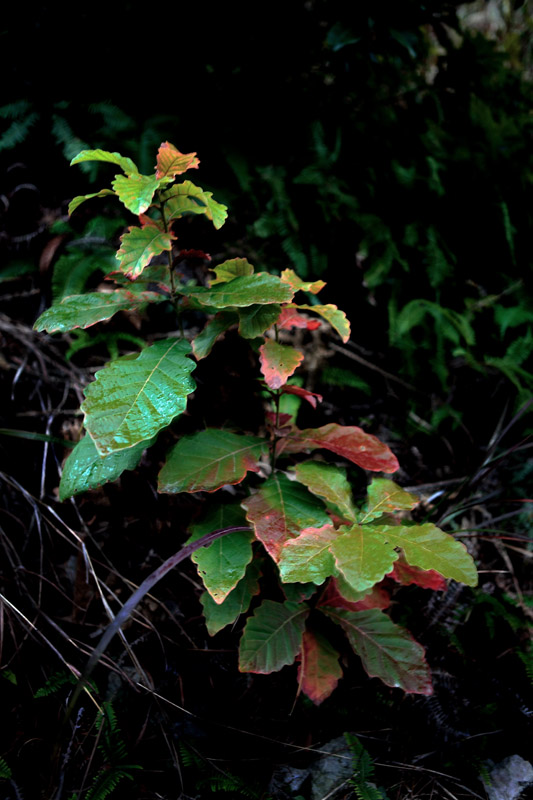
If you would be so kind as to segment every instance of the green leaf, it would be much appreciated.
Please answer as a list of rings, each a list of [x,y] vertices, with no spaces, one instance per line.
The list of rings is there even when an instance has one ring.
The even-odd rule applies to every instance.
[[[402,549],[409,564],[425,570],[434,570],[446,577],[471,586],[476,586],[478,581],[477,571],[473,560],[463,544],[441,530],[431,523],[421,525],[407,526],[371,526],[373,534],[378,535],[391,545]]]
[[[220,283],[225,283],[237,277],[249,276],[254,273],[254,267],[250,264],[246,258],[235,258],[226,261],[216,267],[209,269],[215,273],[216,277],[210,280],[211,287]]]
[[[68,212],[69,216],[85,201],[96,197],[102,197],[111,195],[115,196],[115,192],[109,189],[103,189],[98,192],[94,193],[87,194],[82,196],[76,196],[69,204],[68,208]]]
[[[193,353],[198,360],[202,359],[208,355],[218,338],[230,327],[238,322],[238,317],[236,313],[231,311],[221,311],[207,323],[203,330],[196,336],[192,342]]]
[[[411,510],[420,502],[418,497],[406,491],[397,485],[392,481],[382,478],[373,478],[368,488],[368,495],[362,511],[358,514],[358,522],[362,524],[367,523],[374,519],[378,518],[384,514],[393,512],[397,510]]]
[[[298,481],[303,484],[313,493],[323,498],[330,503],[350,520],[356,521],[356,510],[353,503],[351,487],[347,479],[345,470],[339,467],[320,462],[307,461],[296,465],[293,469]]]
[[[241,503],[247,512],[247,518],[254,526],[256,535],[272,558],[277,561],[284,543],[298,535],[305,529],[315,526],[319,527],[329,524],[330,520],[321,503],[301,485],[289,480],[283,473],[275,473],[265,482],[256,494]]]
[[[156,176],[158,179],[163,178],[169,178],[173,179],[176,175],[181,174],[192,168],[198,168],[200,162],[195,153],[183,154],[173,145],[167,141],[160,145],[157,156],[156,171]]]
[[[77,444],[68,457],[64,465],[59,488],[59,497],[61,501],[73,496],[116,480],[121,475],[123,471],[135,469],[138,465],[145,449],[153,443],[149,441],[144,441],[131,448],[103,457],[97,451],[94,443],[90,436],[86,435]]]
[[[170,251],[172,247],[172,241],[176,238],[172,233],[161,230],[154,224],[146,224],[141,228],[131,225],[126,233],[121,236],[121,246],[116,254],[116,258],[120,263],[120,271],[134,279],[138,277],[154,257],[165,251]]]
[[[332,422],[320,428],[301,430],[279,442],[279,452],[299,452],[321,448],[327,449],[351,461],[364,469],[389,473],[396,471],[399,467],[398,461],[387,445],[374,436],[366,433],[356,426],[343,426]]]
[[[187,397],[195,388],[195,382],[190,376],[196,365],[187,355],[191,352],[190,344],[184,340],[168,339],[160,341],[145,349],[136,358],[121,357],[96,373],[95,379],[85,390],[86,399],[82,408],[86,415],[85,426],[95,442],[98,451],[103,455],[129,448],[140,442],[151,438],[185,410]]]
[[[200,601],[203,607],[206,625],[209,635],[213,636],[222,629],[237,620],[239,616],[247,611],[250,605],[252,598],[258,594],[260,590],[259,582],[260,572],[260,559],[255,559],[247,566],[245,575],[220,604],[216,603],[208,592],[204,592],[200,597]]]
[[[268,443],[259,437],[239,435],[226,430],[208,429],[182,438],[171,450],[164,466],[159,474],[159,491],[176,493],[181,492],[214,491],[227,484],[240,483],[248,471],[258,472],[260,459],[268,455]]]
[[[239,317],[239,332],[242,337],[252,339],[262,336],[266,330],[276,323],[282,307],[278,304],[271,304],[269,305],[254,305],[244,308],[239,309],[238,313]]]
[[[81,152],[71,160],[70,165],[76,164],[89,161],[97,161],[111,163],[120,166],[127,175],[131,175],[138,174],[138,169],[134,162],[129,158],[121,156],[119,153],[106,151],[99,149],[94,150],[85,150]]]
[[[248,620],[240,642],[239,653],[239,668],[240,672],[269,673],[280,670],[284,666],[293,663],[302,646],[302,638],[309,609],[306,605],[289,602],[282,604],[266,599]]]
[[[197,566],[198,572],[208,592],[217,604],[222,603],[228,595],[245,575],[246,568],[253,556],[252,549],[253,533],[249,531],[235,531],[217,539],[209,546],[196,550],[190,558]],[[231,527],[246,526],[245,516],[239,505],[221,505],[211,510],[201,523],[195,524],[192,528],[192,534],[187,544],[195,541],[202,536],[213,531]]]
[[[278,389],[286,383],[288,379],[294,372],[304,359],[304,354],[300,351],[290,346],[280,344],[272,339],[267,339],[265,343],[259,347],[261,371],[265,378],[267,386],[272,389]]]
[[[300,290],[305,292],[309,292],[316,295],[320,290],[326,286],[325,282],[321,280],[310,282],[302,281],[293,269],[284,269],[281,274],[281,279],[292,287],[296,291]]]
[[[370,588],[392,570],[394,562],[398,559],[398,553],[379,536],[374,534],[374,528],[360,526],[356,524],[350,527],[344,526],[339,527],[339,535],[331,546],[337,568],[348,583],[357,591],[364,591]]]
[[[377,609],[356,612],[325,607],[320,609],[344,629],[354,650],[361,659],[366,672],[372,677],[379,677],[387,686],[401,688],[406,692],[427,695],[432,694],[431,676],[425,658],[423,647],[412,638],[408,632],[393,623],[387,615]]]
[[[83,294],[89,278],[96,272],[106,273],[115,268],[116,263],[113,250],[107,249],[94,252],[70,252],[60,256],[54,266],[52,282],[52,294],[54,303],[60,302],[64,297]]]
[[[281,303],[288,302],[292,299],[293,291],[290,286],[284,283],[277,277],[268,273],[258,273],[253,275],[238,277],[232,280],[209,289],[201,287],[183,293],[205,305],[219,308],[251,306],[255,304]]]
[[[157,179],[155,175],[148,176],[137,174],[131,174],[127,176],[117,175],[112,182],[112,186],[121,201],[129,211],[138,215],[144,213],[151,205],[155,192],[160,186],[165,179]]]
[[[340,310],[335,305],[329,304],[327,305],[297,305],[295,308],[307,310],[318,314],[326,320],[337,332],[345,343],[350,339],[350,324],[344,312]]]
[[[329,641],[319,634],[306,630],[303,635],[303,642],[300,665],[298,673],[298,683],[302,690],[317,706],[331,695],[343,674],[339,661],[340,654],[334,648]]]
[[[169,222],[180,218],[185,214],[204,214],[213,224],[216,229],[220,229],[227,218],[227,207],[213,199],[212,193],[208,192],[188,181],[174,186],[165,193],[162,198],[165,202],[165,211]]]
[[[135,295],[126,290],[118,289],[108,294],[100,292],[77,295],[73,295],[63,298],[61,302],[50,307],[39,317],[34,326],[34,330],[41,331],[45,330],[49,333],[59,332],[63,333],[78,328],[86,328],[101,321],[109,319],[119,311],[135,309],[147,302],[159,302],[163,299],[161,295],[151,292]]]
[[[335,572],[335,565],[330,546],[336,539],[338,534],[331,524],[318,528],[311,527],[303,530],[298,537],[285,542],[281,551],[278,564],[282,581],[288,583],[301,582],[299,583],[311,582],[320,585]]]

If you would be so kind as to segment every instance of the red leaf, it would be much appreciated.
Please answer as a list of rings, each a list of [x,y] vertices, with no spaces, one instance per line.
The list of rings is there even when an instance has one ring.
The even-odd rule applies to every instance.
[[[308,330],[314,330],[320,327],[322,321],[314,319],[310,319],[306,316],[300,313],[293,307],[284,307],[276,324],[281,329],[289,329],[293,327],[301,328],[305,328]]]
[[[385,609],[390,606],[391,598],[387,591],[378,585],[374,586],[372,590],[360,600],[354,602],[347,599],[343,596],[339,590],[336,580],[332,578],[327,585],[317,604],[317,607],[326,606],[333,608],[339,608],[351,611],[361,611],[373,608],[381,609]]]
[[[389,576],[401,584],[406,585],[416,584],[421,587],[438,591],[446,591],[447,585],[445,578],[435,570],[423,570],[418,567],[407,564],[404,559],[400,557]]]
[[[183,260],[188,259],[197,259],[211,261],[211,256],[207,253],[201,250],[191,249],[180,250],[175,260],[175,263],[178,263]]]
[[[247,511],[246,519],[254,525],[256,538],[262,543],[269,554],[274,560],[278,560],[283,546],[286,541],[299,535],[301,531],[308,527],[325,525],[330,522],[329,518],[320,502],[300,484],[290,480],[282,473],[277,472],[264,482],[260,490],[254,495],[240,503]]]
[[[296,395],[306,400],[311,404],[313,408],[317,408],[317,402],[322,402],[323,398],[322,395],[315,393],[309,391],[298,386],[286,384],[283,388],[283,393],[287,393]]]
[[[353,426],[342,426],[335,423],[331,423],[317,429],[307,429],[297,432],[294,436],[279,443],[280,452],[299,452],[321,448],[329,450],[351,461],[364,469],[389,473],[396,471],[399,467],[399,463],[389,447],[374,436],[366,433],[360,428]]]
[[[290,346],[282,345],[271,339],[267,339],[264,345],[259,348],[260,354],[261,371],[269,388],[274,389],[278,389],[286,383],[287,379],[291,376],[302,361],[304,357],[303,353]]]
[[[298,682],[303,692],[317,705],[331,695],[342,676],[342,671],[339,661],[339,654],[325,638],[306,630],[303,635],[300,667],[298,673]]]
[[[194,168],[198,168],[200,162],[195,153],[183,154],[175,148],[176,147],[167,141],[162,143],[158,151],[156,169],[156,176],[159,180],[164,177],[173,178],[177,175],[183,173],[189,169]]]

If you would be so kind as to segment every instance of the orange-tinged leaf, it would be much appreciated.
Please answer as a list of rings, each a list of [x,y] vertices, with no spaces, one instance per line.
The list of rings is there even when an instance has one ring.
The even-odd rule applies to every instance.
[[[340,588],[339,578],[332,578],[328,583],[323,593],[320,597],[316,607],[327,606],[334,608],[340,608],[353,611],[360,611],[372,608],[385,609],[390,606],[391,600],[389,593],[383,587],[376,585],[366,594],[358,600],[350,600],[346,598]]]
[[[204,305],[220,308],[235,307],[245,307],[257,304],[280,303],[288,302],[292,299],[293,291],[288,285],[283,283],[278,277],[267,273],[257,273],[253,275],[243,275],[208,289],[204,287],[199,287],[183,293]]]
[[[176,238],[172,233],[161,230],[154,224],[148,224],[143,227],[130,226],[127,233],[121,235],[121,246],[115,255],[120,264],[120,270],[125,274],[134,279],[141,275],[145,267],[149,265],[152,259],[164,251],[170,251],[172,247],[172,241]]]
[[[401,555],[399,560],[395,563],[392,571],[389,576],[402,585],[408,585],[415,584],[421,587],[438,591],[446,591],[447,585],[445,578],[439,573],[434,570],[425,570],[409,565]]]
[[[162,143],[159,148],[157,156],[156,173],[156,178],[172,178],[192,168],[198,168],[200,162],[195,153],[183,154],[173,145],[168,141]]]
[[[344,343],[350,339],[350,324],[344,312],[338,309],[336,305],[328,304],[326,305],[298,305],[298,308],[311,311],[318,314],[326,320],[337,331]]]
[[[261,560],[255,559],[247,566],[245,575],[236,586],[226,597],[222,603],[216,603],[207,591],[202,594],[200,601],[203,607],[206,626],[210,636],[214,636],[219,631],[228,625],[234,623],[240,615],[247,611],[253,597],[260,593],[259,581]]]
[[[355,521],[356,510],[353,503],[351,487],[346,476],[346,471],[337,466],[315,461],[306,461],[294,466],[294,472],[298,481],[303,484],[313,493],[323,498],[345,517],[349,520]]]
[[[239,668],[240,672],[269,673],[280,670],[284,666],[293,663],[301,648],[306,619],[310,611],[306,605],[287,601],[282,604],[266,599],[248,620],[242,636],[239,648]]]
[[[295,385],[287,384],[283,387],[283,394],[292,394],[302,398],[309,402],[312,407],[316,408],[318,402],[322,402],[323,398],[320,394],[311,392],[301,387]]]
[[[337,538],[337,533],[331,524],[318,528],[311,527],[305,529],[296,537],[285,542],[281,551],[278,564],[282,581],[288,583],[300,582],[301,583],[312,582],[318,585],[322,584],[334,571],[334,559],[330,550],[330,545]]]
[[[292,269],[284,269],[281,274],[281,279],[290,285],[295,291],[299,290],[309,292],[313,294],[316,294],[327,284],[321,280],[310,282],[303,281]]]
[[[473,559],[467,551],[465,545],[441,530],[431,523],[409,526],[405,525],[395,526],[388,525],[374,526],[371,529],[376,536],[380,536],[389,544],[402,550],[408,563],[425,570],[435,570],[443,576],[471,586],[476,586],[478,581],[477,571]]]
[[[278,389],[283,386],[304,359],[303,353],[290,346],[282,345],[271,339],[267,339],[263,345],[259,347],[261,371],[269,388],[274,389]]]
[[[366,672],[372,677],[379,677],[387,686],[401,688],[404,692],[429,695],[433,692],[430,672],[426,661],[423,647],[404,629],[394,624],[390,618],[380,610],[374,609],[356,612],[324,607],[320,609],[342,627],[347,635],[353,649],[361,659]]]
[[[214,429],[208,429],[182,438],[171,450],[165,464],[159,474],[158,491],[171,493],[205,491],[212,492],[228,484],[236,484],[241,482],[248,471],[259,472],[259,460],[268,453],[268,444],[264,439],[253,436],[238,435],[229,431]]]
[[[173,186],[164,193],[161,198],[165,203],[165,213],[169,222],[178,219],[187,214],[203,214],[211,221],[216,229],[221,228],[227,217],[227,207],[213,199],[212,193],[205,191],[188,180],[183,183]]]
[[[98,192],[92,193],[85,195],[81,196],[77,196],[69,203],[68,210],[68,214],[71,215],[81,204],[87,200],[98,197],[102,197],[116,194],[112,190],[108,189],[103,189]]]
[[[112,187],[125,207],[133,213],[138,215],[143,213],[151,206],[156,189],[160,187],[160,183],[154,175],[149,176],[137,174],[131,174],[127,176],[117,175],[112,182]]]
[[[290,329],[294,327],[310,330],[314,330],[321,326],[320,320],[312,319],[298,312],[297,307],[291,305],[283,307],[276,324],[281,329]]]
[[[374,436],[366,433],[360,428],[353,426],[342,426],[335,423],[330,423],[317,429],[307,429],[299,431],[292,436],[280,442],[280,452],[299,452],[321,448],[329,450],[367,470],[391,473],[399,468],[398,461],[387,445]]]
[[[256,494],[242,502],[242,506],[247,510],[246,518],[254,526],[256,537],[264,546],[273,559],[277,561],[284,543],[298,535],[307,527],[328,525],[330,520],[321,503],[301,485],[288,479],[283,473],[275,473],[265,482]]]
[[[332,694],[342,676],[342,669],[339,662],[339,654],[327,640],[319,634],[304,630],[298,677],[298,682],[301,689],[317,706]]]
[[[100,149],[86,150],[82,151],[71,160],[70,166],[80,163],[90,161],[97,161],[111,163],[120,166],[127,175],[138,174],[138,169],[135,163],[129,157],[124,157],[118,153],[106,151]]]
[[[398,510],[412,510],[419,502],[419,498],[403,489],[390,480],[383,478],[374,478],[369,485],[367,499],[362,510],[358,516],[358,520],[361,524],[366,523],[381,516],[386,513],[391,513]]]

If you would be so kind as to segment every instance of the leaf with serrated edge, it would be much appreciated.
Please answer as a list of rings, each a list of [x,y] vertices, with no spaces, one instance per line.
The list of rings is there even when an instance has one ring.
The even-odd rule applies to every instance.
[[[332,694],[343,674],[339,661],[340,654],[335,650],[328,640],[319,634],[306,630],[303,635],[300,665],[298,672],[298,683],[304,693],[317,705],[321,703]]]
[[[84,201],[98,197],[102,197],[112,195],[116,193],[109,189],[103,189],[98,192],[85,195],[81,196],[76,196],[69,204],[68,209],[69,217]]]
[[[248,620],[241,639],[239,649],[239,671],[265,674],[280,670],[283,666],[292,664],[301,648],[305,621],[309,613],[307,605],[288,602],[282,604],[266,599]]]
[[[179,492],[214,491],[225,485],[241,483],[248,471],[258,472],[260,468],[259,461],[268,454],[268,443],[259,437],[242,435],[219,429],[207,429],[182,438],[171,450],[159,475],[158,488],[160,492],[178,493]]]
[[[191,352],[190,344],[184,340],[166,339],[145,348],[136,358],[121,357],[96,373],[95,379],[85,390],[86,399],[81,408],[85,414],[85,426],[95,442],[98,451],[103,455],[131,447],[144,440],[149,439],[185,410],[188,395],[195,389],[195,383],[190,374],[196,365],[187,355]]]
[[[434,570],[425,570],[410,565],[406,562],[404,557],[401,555],[388,577],[403,585],[410,585],[414,584],[422,588],[431,589],[437,591],[447,591],[447,584],[445,578]]]
[[[293,291],[290,286],[284,283],[277,277],[268,273],[258,273],[253,275],[238,277],[232,280],[209,289],[201,287],[183,293],[195,299],[204,305],[217,308],[238,307],[244,307],[256,304],[281,303],[288,302],[293,297]]]
[[[286,383],[288,379],[294,372],[304,359],[304,354],[300,351],[290,346],[282,345],[271,339],[267,339],[265,343],[259,347],[260,357],[260,368],[267,385],[271,389],[278,389]]]
[[[245,575],[220,604],[216,603],[208,592],[204,592],[200,598],[204,612],[205,622],[209,635],[213,636],[226,626],[235,622],[239,616],[247,611],[253,597],[259,594],[260,588],[259,583],[261,559],[255,559],[247,566]]]
[[[391,569],[398,556],[393,547],[384,542],[382,537],[375,535],[373,528],[354,525],[350,527],[344,526],[339,527],[339,535],[331,546],[337,568],[348,583],[357,591],[365,591],[381,580]]]
[[[86,328],[101,321],[109,319],[119,311],[135,309],[147,302],[160,302],[163,298],[159,294],[150,292],[134,295],[127,290],[118,290],[108,293],[98,292],[79,295],[71,295],[63,298],[60,303],[55,304],[48,309],[39,317],[34,326],[35,330],[40,331],[46,330],[48,333],[67,332],[76,328]]]
[[[160,230],[157,226],[148,224],[142,227],[130,226],[127,233],[121,235],[121,246],[115,255],[120,264],[120,271],[134,279],[141,275],[145,267],[149,265],[152,259],[164,251],[170,251],[172,247],[172,241],[176,238],[172,233]]]
[[[361,512],[359,512],[357,521],[361,524],[369,522],[374,519],[378,518],[384,514],[393,512],[397,510],[412,510],[419,502],[419,498],[401,488],[392,481],[382,478],[374,478],[369,485],[367,499]]]
[[[298,535],[306,528],[326,525],[331,522],[321,503],[301,485],[289,480],[283,473],[275,473],[266,481],[255,495],[243,501],[242,505],[247,511],[247,518],[254,526],[256,535],[272,558],[277,561],[284,543]]]
[[[165,203],[165,212],[169,222],[180,218],[185,214],[203,214],[211,221],[216,229],[220,229],[227,218],[227,207],[213,199],[212,193],[208,192],[188,181],[184,181],[168,190],[163,195],[162,199]]]
[[[316,294],[323,288],[325,287],[326,283],[321,280],[310,282],[303,281],[292,269],[284,269],[281,274],[281,279],[292,287],[295,291],[299,290]]]
[[[412,638],[406,630],[394,624],[390,618],[380,610],[374,609],[356,612],[324,607],[320,609],[345,630],[352,647],[362,661],[365,670],[372,677],[378,677],[388,686],[402,689],[406,692],[429,695],[433,692],[430,673],[422,646]]]
[[[334,559],[330,550],[330,544],[337,538],[337,533],[332,525],[326,525],[320,528],[311,527],[303,530],[298,537],[285,542],[281,552],[278,564],[282,581],[288,583],[301,582],[299,583],[312,582],[320,586],[335,570]]]
[[[167,141],[160,145],[157,156],[156,175],[157,179],[165,177],[173,178],[177,175],[183,173],[189,169],[194,168],[198,168],[200,162],[195,153],[183,154],[173,145]]]
[[[296,465],[293,469],[298,481],[303,484],[313,493],[323,498],[328,502],[334,504],[349,520],[356,521],[356,510],[353,503],[351,487],[347,479],[345,470],[336,466],[314,461],[307,461]]]
[[[238,277],[249,276],[254,273],[254,266],[250,264],[246,258],[233,258],[225,261],[216,267],[210,267],[210,271],[214,272],[216,277],[210,280],[210,285],[213,286],[221,283],[225,283]]]
[[[325,305],[298,305],[297,308],[311,311],[318,314],[326,320],[337,332],[340,336],[343,342],[348,342],[351,330],[350,325],[345,313],[337,308],[337,306],[330,304]]]
[[[111,184],[118,197],[128,210],[137,215],[144,213],[150,207],[156,190],[161,185],[161,181],[166,179],[159,180],[153,175],[149,176],[137,174],[132,174],[128,176],[117,175]]]
[[[121,156],[119,153],[106,151],[99,149],[93,150],[85,150],[81,152],[71,160],[70,166],[80,163],[90,161],[97,161],[111,163],[120,166],[127,175],[138,174],[138,168],[130,158]]]
[[[244,338],[253,339],[262,336],[266,330],[276,323],[280,309],[280,304],[271,304],[269,305],[254,305],[244,308],[238,309],[239,319],[239,334]]]
[[[463,544],[441,530],[431,523],[421,525],[409,526],[372,526],[373,533],[380,536],[391,545],[402,549],[409,564],[419,567],[425,570],[435,570],[443,576],[471,586],[476,586],[478,581],[477,571],[473,560]]]
[[[399,467],[398,461],[387,445],[374,436],[366,433],[361,429],[355,426],[342,426],[333,422],[316,429],[307,429],[295,432],[292,436],[280,441],[278,446],[279,452],[299,452],[321,448],[329,450],[351,461],[366,470],[390,473],[396,471]]]
[[[214,602],[220,605],[245,575],[247,565],[251,562],[253,554],[252,549],[253,533],[249,531],[235,531],[217,539],[209,546],[196,550],[190,558],[197,565],[198,573]],[[237,505],[220,505],[212,510],[202,521],[192,527],[192,535],[186,544],[193,542],[205,534],[230,527],[247,526],[242,508]]]
[[[215,317],[208,321],[203,330],[196,336],[192,342],[193,353],[198,360],[202,359],[208,355],[218,338],[230,327],[238,322],[238,317],[236,313],[231,311],[220,311]]]
[[[118,452],[105,457],[100,456],[90,436],[86,435],[77,443],[64,464],[59,487],[59,497],[61,501],[78,494],[99,487],[106,483],[114,481],[126,470],[131,470],[136,468],[145,450],[152,442],[143,442],[127,450]]]

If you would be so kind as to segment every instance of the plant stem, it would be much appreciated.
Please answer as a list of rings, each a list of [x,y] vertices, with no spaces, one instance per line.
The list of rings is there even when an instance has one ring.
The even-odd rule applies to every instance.
[[[87,686],[88,679],[113,638],[129,618],[137,606],[147,593],[170,571],[181,562],[192,555],[196,550],[209,545],[217,539],[230,533],[240,531],[250,531],[249,526],[233,526],[227,528],[215,530],[186,545],[170,557],[146,578],[127,600],[114,618],[107,627],[90,657],[69,701],[63,724],[67,722],[81,693]]]

